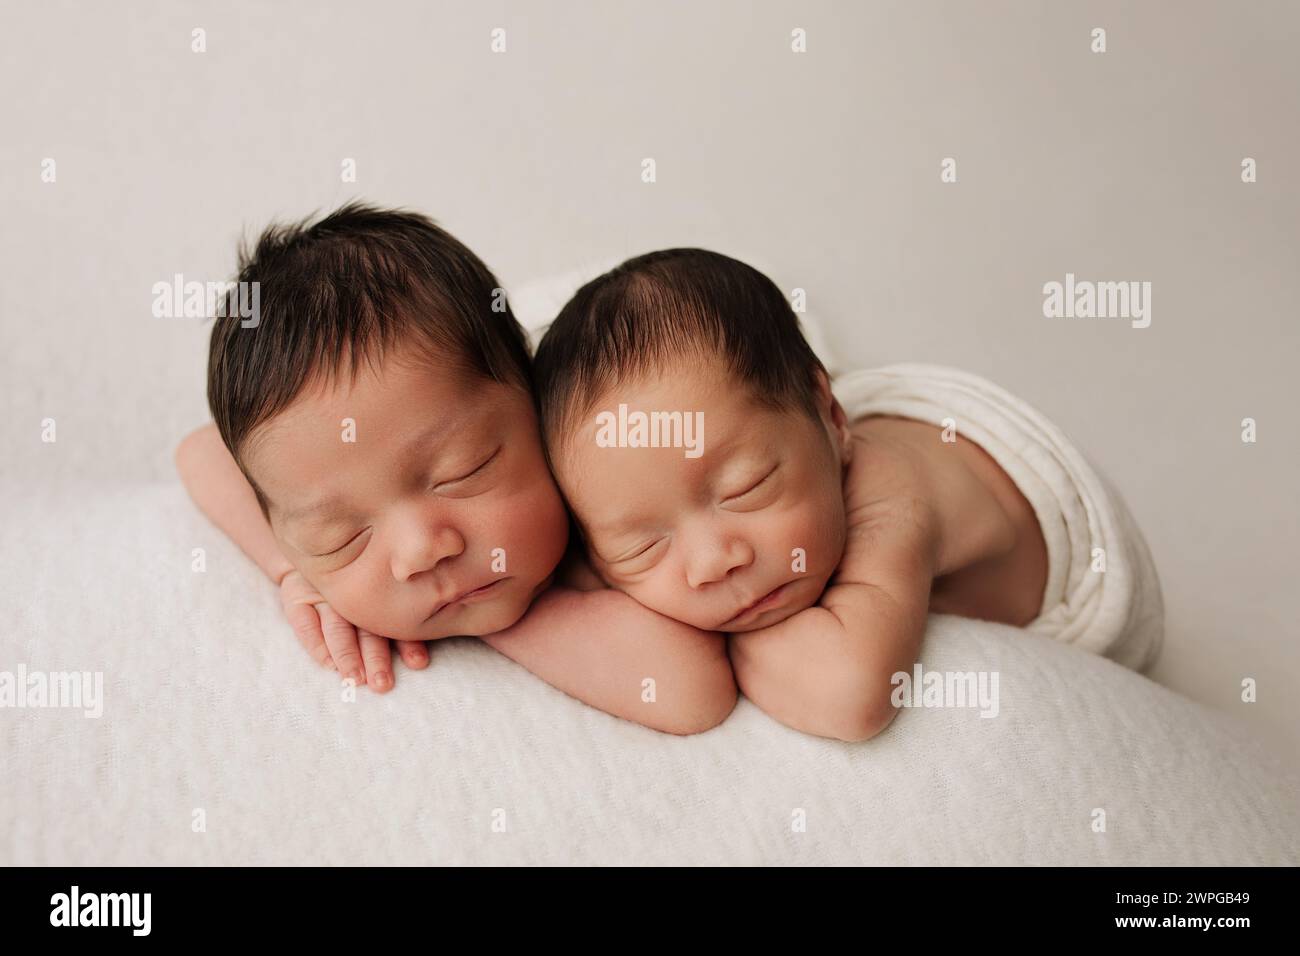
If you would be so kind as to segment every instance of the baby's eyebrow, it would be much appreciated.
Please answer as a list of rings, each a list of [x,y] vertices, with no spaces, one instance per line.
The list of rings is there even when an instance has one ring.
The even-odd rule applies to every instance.
[[[328,517],[340,515],[345,511],[345,501],[341,496],[331,495],[284,513],[282,520],[287,523],[292,522],[299,522],[310,517]]]
[[[598,537],[609,538],[616,538],[626,534],[634,527],[634,523],[619,518],[615,522],[600,524],[590,524],[579,520],[579,525],[582,537],[588,548],[603,559],[608,560],[600,550],[596,548],[596,541]]]
[[[639,515],[625,512],[606,522],[590,523],[582,520],[581,525],[584,534],[590,537],[595,535],[616,536],[628,534],[638,529],[644,523],[644,519]]]
[[[417,457],[420,452],[442,445],[454,431],[450,426],[449,422],[442,420],[435,423],[422,431],[404,445],[399,453],[400,460],[408,461]]]

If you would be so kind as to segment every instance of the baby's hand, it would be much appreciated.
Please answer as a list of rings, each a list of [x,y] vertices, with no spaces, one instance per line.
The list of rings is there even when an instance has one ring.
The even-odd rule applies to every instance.
[[[291,570],[280,582],[282,607],[300,643],[317,662],[382,694],[393,687],[389,640],[354,626],[335,612],[297,570]],[[428,665],[428,653],[423,641],[397,641],[399,654],[404,663],[413,669],[421,669]]]

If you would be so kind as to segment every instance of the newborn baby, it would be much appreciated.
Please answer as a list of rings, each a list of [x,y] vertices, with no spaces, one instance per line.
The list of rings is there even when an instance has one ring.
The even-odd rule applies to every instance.
[[[802,731],[851,741],[873,737],[893,719],[891,676],[915,662],[929,610],[1024,626],[1038,615],[1047,579],[1047,549],[1034,510],[1007,474],[980,447],[961,437],[945,442],[939,426],[891,416],[849,421],[783,294],[765,275],[734,259],[694,248],[640,255],[585,285],[563,309],[539,346],[533,369],[548,459],[586,543],[591,564],[605,581],[654,611],[704,630],[724,632],[740,690],[775,719]]]

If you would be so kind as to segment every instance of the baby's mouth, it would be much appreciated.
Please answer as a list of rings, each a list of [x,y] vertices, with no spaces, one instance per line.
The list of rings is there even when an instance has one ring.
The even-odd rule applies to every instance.
[[[486,583],[461,592],[449,599],[438,604],[426,620],[431,619],[453,605],[477,602],[495,595],[499,592],[500,586],[512,578],[506,577],[500,577]]]
[[[716,629],[722,631],[747,623],[749,618],[755,618],[761,614],[778,606],[786,599],[794,582],[788,582],[779,586],[748,605],[743,607],[731,618],[719,625]]]

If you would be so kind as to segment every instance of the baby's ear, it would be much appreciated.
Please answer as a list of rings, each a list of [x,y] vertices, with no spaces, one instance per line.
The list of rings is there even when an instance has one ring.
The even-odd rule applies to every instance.
[[[819,367],[816,371],[816,391],[818,408],[822,415],[842,464],[847,464],[851,459],[853,447],[847,414],[832,391],[827,373]]]

